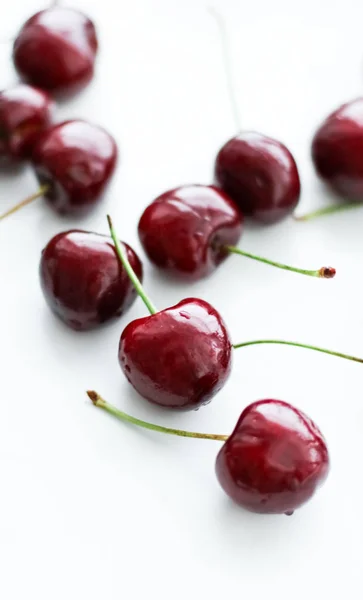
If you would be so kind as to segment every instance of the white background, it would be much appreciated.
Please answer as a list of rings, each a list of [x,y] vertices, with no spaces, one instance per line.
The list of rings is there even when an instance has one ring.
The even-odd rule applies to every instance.
[[[120,334],[127,321],[147,314],[140,300],[122,320],[92,333],[74,333],[49,314],[37,280],[41,247],[56,233],[81,223],[62,220],[40,201],[0,224],[1,331],[0,494],[0,597],[5,600],[178,598],[265,597],[278,600],[340,597],[361,598],[362,516],[362,426],[363,420],[362,365],[298,349],[266,346],[239,350],[234,357],[234,370],[228,383],[212,404],[196,413],[169,414],[150,406],[131,390],[118,367],[117,348]],[[215,155],[222,144],[236,132],[226,89],[217,28],[201,0],[75,0],[73,5],[87,11],[98,27],[101,47],[95,80],[82,94],[59,107],[58,118],[84,117],[104,125],[118,139],[121,161],[105,202],[80,226],[106,233],[106,210],[112,214],[120,236],[142,254],[135,230],[142,209],[158,194],[181,183],[210,183]],[[219,0],[229,28],[239,103],[244,127],[274,136],[288,145],[298,162],[303,186],[300,213],[333,201],[315,177],[309,155],[311,137],[318,123],[339,104],[363,93],[363,4],[358,0],[255,0],[251,2]],[[322,345],[362,356],[362,213],[361,209],[303,225],[289,220],[268,228],[246,228],[241,244],[245,249],[309,269],[331,264],[338,269],[335,281],[321,281],[283,272],[233,256],[211,277],[190,287],[165,281],[145,262],[145,286],[160,309],[193,294],[209,301],[223,314],[235,342],[263,337],[277,337]],[[213,471],[218,444],[170,438],[126,426],[92,407],[85,394],[87,387],[97,389],[105,398],[135,415],[172,426],[210,432],[230,433],[242,409],[253,400],[271,397],[283,399],[305,410],[320,426],[330,445],[332,468],[330,478],[312,502],[291,517],[252,515],[231,504],[218,485]],[[13,36],[26,18],[42,7],[37,0],[6,1],[1,21],[0,38]],[[31,170],[0,180],[1,211],[37,188]],[[17,80],[10,61],[10,44],[0,44],[0,87],[5,87]]]

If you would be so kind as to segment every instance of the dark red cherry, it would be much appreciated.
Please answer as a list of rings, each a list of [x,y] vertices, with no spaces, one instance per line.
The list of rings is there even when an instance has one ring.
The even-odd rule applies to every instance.
[[[140,219],[138,229],[140,240],[149,259],[156,265],[170,272],[185,276],[191,279],[198,279],[209,274],[228,256],[228,251],[223,248],[228,245],[236,245],[242,233],[242,216],[237,207],[225,193],[212,186],[190,185],[177,188],[162,194],[147,207]]]
[[[136,292],[124,268],[118,259],[111,238],[90,232],[78,230],[70,230],[57,235],[50,240],[42,253],[40,264],[40,280],[43,293],[47,303],[53,312],[70,327],[77,330],[85,330],[90,329],[121,315],[129,308],[136,298]],[[139,278],[142,279],[142,265],[137,255],[130,246],[124,244],[128,259]]]
[[[50,125],[53,111],[53,102],[50,97],[46,92],[24,84],[20,84],[0,92],[0,163],[10,163],[30,158],[30,156],[35,142],[40,132]]]
[[[41,88],[58,92],[73,91],[86,85],[93,76],[95,58],[98,46],[95,28],[91,20],[79,11],[73,9],[60,7],[52,7],[37,13],[28,20],[23,26],[15,40],[13,50],[13,58],[15,66],[20,76],[27,82]]]
[[[217,185],[236,202],[243,214],[263,223],[272,223],[280,220],[293,211],[299,201],[300,193],[300,180],[296,164],[292,155],[284,145],[273,139],[255,132],[243,132],[230,140],[222,147],[217,156],[215,166],[215,180]]]
[[[338,193],[348,199],[355,200],[363,200],[363,98],[359,98],[341,106],[324,121],[315,134],[312,144],[312,157],[317,174]]]
[[[311,498],[319,486],[324,482],[329,470],[329,458],[327,446],[323,436],[313,421],[302,412],[285,402],[276,400],[262,400],[252,404],[243,411],[233,432],[221,449],[216,460],[216,473],[220,484],[228,496],[248,510],[259,513],[285,513],[290,514]]]
[[[59,213],[76,214],[82,214],[91,208],[101,198],[114,171],[117,158],[117,146],[110,134],[100,127],[85,121],[73,120],[56,125],[46,130],[39,138],[34,148],[32,156],[32,164],[41,186],[48,186],[45,196],[49,202]]]
[[[209,402],[212,398],[223,386],[229,375],[231,367],[231,342],[223,320],[217,311],[205,301],[193,298],[186,298],[174,306],[129,323],[122,333],[119,348],[119,360],[121,368],[128,380],[141,396],[160,406],[173,409],[195,409]]]

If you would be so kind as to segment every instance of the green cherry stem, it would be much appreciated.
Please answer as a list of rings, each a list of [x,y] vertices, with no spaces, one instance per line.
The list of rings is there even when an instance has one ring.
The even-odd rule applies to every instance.
[[[215,7],[211,6],[207,9],[217,22],[222,49],[223,60],[230,103],[236,127],[239,131],[241,128],[241,120],[238,102],[236,97],[234,79],[232,71],[231,62],[230,51],[227,31],[224,19]]]
[[[114,228],[111,217],[107,215],[108,224],[110,229],[111,236],[114,242],[117,254],[131,281],[137,293],[144,303],[151,314],[158,312],[156,308],[148,297],[141,283],[129,262],[125,251],[123,245],[119,241]]]
[[[276,344],[308,349],[338,357],[356,362],[363,363],[363,359],[361,358],[342,353],[311,345],[295,342],[280,340],[269,340],[257,340],[245,342],[233,345],[233,348],[236,349],[254,345],[269,344]]]
[[[327,279],[330,279],[334,277],[336,273],[335,269],[331,267],[323,267],[317,270],[310,270],[302,269],[294,267],[265,258],[253,254],[245,251],[233,246],[226,246],[226,248],[229,252],[244,256],[263,263],[285,270],[301,274],[308,276]]]
[[[87,395],[95,406],[104,410],[121,420],[146,429],[162,433],[183,437],[212,440],[217,441],[226,441],[229,436],[216,434],[206,434],[170,428],[161,426],[144,421],[127,414],[107,402],[95,391],[87,391]]]
[[[38,190],[38,191],[28,197],[8,210],[4,213],[0,215],[0,220],[2,220],[26,206],[34,201],[39,198],[45,195],[49,189],[49,185],[42,185]]]
[[[297,221],[303,222],[307,221],[312,220],[319,217],[352,209],[362,207],[363,203],[361,202],[353,202],[347,203],[337,204],[319,209],[299,216],[294,214],[293,218]]]

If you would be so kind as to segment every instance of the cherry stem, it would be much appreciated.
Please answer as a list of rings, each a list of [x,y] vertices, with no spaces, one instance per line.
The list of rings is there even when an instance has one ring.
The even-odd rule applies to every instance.
[[[119,241],[115,231],[113,225],[111,217],[107,215],[108,224],[110,229],[111,236],[114,242],[117,254],[123,266],[137,293],[144,303],[151,314],[155,314],[157,312],[156,308],[148,297],[141,283],[129,262],[123,245]]]
[[[161,426],[144,421],[134,417],[118,409],[104,400],[96,391],[87,391],[88,396],[95,406],[101,408],[121,420],[149,430],[156,431],[162,433],[183,437],[203,439],[218,441],[226,441],[229,436],[216,434],[205,434],[170,428]]]
[[[296,347],[303,348],[316,351],[338,357],[356,362],[363,363],[363,359],[353,356],[333,351],[323,348],[311,345],[288,341],[278,340],[255,340],[233,345],[233,349],[238,349],[244,347],[255,345],[266,344],[275,344],[291,346]]]
[[[38,191],[28,197],[4,213],[0,215],[0,221],[4,219],[12,214],[16,212],[25,206],[32,203],[32,202],[41,197],[49,190],[49,185],[45,184],[47,185],[42,185],[38,190]]]
[[[237,130],[241,130],[241,120],[238,102],[236,97],[234,81],[231,64],[230,50],[229,46],[228,37],[225,21],[221,14],[217,11],[215,7],[211,6],[207,9],[216,21],[218,27],[222,49],[223,59],[229,98]]]
[[[225,248],[230,252],[247,257],[252,259],[281,269],[291,271],[289,272],[294,272],[308,276],[321,278],[330,279],[334,277],[336,273],[335,269],[331,267],[323,267],[318,270],[307,270],[294,267],[290,266],[255,255],[245,251],[233,246],[226,246]]]
[[[352,202],[350,203],[346,203],[338,204],[326,207],[298,216],[294,215],[293,218],[298,221],[307,221],[323,216],[330,214],[341,212],[352,209],[357,208],[362,206],[363,204],[362,202]]]

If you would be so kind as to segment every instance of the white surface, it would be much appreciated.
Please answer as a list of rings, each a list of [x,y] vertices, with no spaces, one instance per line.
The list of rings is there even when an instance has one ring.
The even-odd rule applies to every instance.
[[[4,600],[42,599],[199,598],[243,597],[287,599],[359,597],[363,523],[361,462],[363,366],[303,350],[265,346],[236,352],[231,380],[210,406],[196,413],[170,414],[154,409],[133,393],[119,369],[116,356],[119,334],[128,321],[146,313],[140,300],[122,320],[96,332],[80,334],[68,330],[49,313],[39,289],[37,268],[41,249],[53,234],[80,223],[61,220],[40,202],[0,224],[1,311],[0,524],[0,597]],[[216,151],[235,131],[227,95],[216,27],[202,0],[136,0],[120,3],[109,0],[74,0],[73,6],[83,8],[97,23],[101,45],[96,79],[84,93],[59,108],[58,118],[84,117],[104,125],[117,137],[122,159],[106,202],[81,227],[106,232],[105,210],[111,211],[120,236],[141,252],[135,229],[141,211],[157,194],[181,183],[210,181]],[[339,104],[362,93],[363,42],[361,32],[363,5],[359,0],[305,0],[302,4],[288,0],[219,0],[230,30],[240,105],[245,125],[285,141],[297,159],[303,184],[301,212],[331,201],[315,177],[309,157],[310,138],[318,122]],[[192,294],[207,299],[224,315],[235,342],[263,337],[287,338],[363,355],[361,297],[363,212],[359,210],[303,225],[288,221],[270,228],[246,229],[241,243],[245,249],[307,268],[334,265],[338,273],[335,281],[321,281],[287,273],[232,256],[214,276],[191,287],[164,284],[145,259],[145,287],[160,308]],[[213,474],[218,444],[169,438],[125,426],[90,405],[84,393],[90,387],[135,415],[169,425],[203,431],[229,433],[242,409],[252,401],[270,396],[290,401],[308,413],[320,425],[330,445],[332,468],[328,482],[311,503],[290,518],[251,515],[233,506],[222,493]],[[1,22],[1,37],[13,34],[27,17],[41,7],[37,0],[18,0],[7,3]],[[35,189],[33,173],[25,171],[19,177],[1,178],[1,210]],[[16,79],[9,60],[10,46],[0,45],[0,81],[2,88]]]

